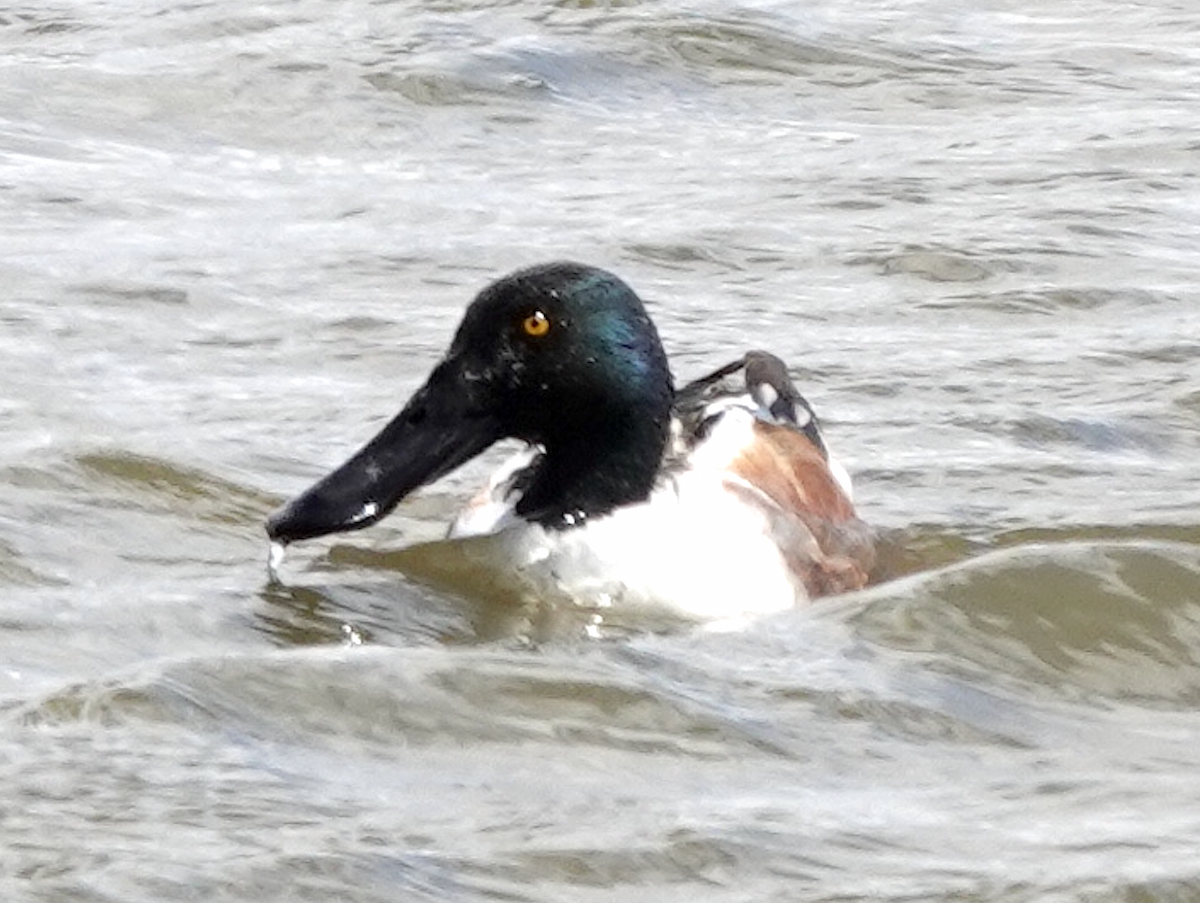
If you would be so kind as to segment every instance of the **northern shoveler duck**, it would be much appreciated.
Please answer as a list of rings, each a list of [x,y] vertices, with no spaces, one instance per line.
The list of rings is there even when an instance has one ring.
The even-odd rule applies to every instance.
[[[500,538],[497,566],[518,573],[529,591],[595,605],[626,603],[662,605],[691,616],[718,617],[782,609],[806,598],[864,586],[874,560],[872,532],[855,514],[848,475],[831,457],[812,408],[794,387],[781,360],[757,350],[676,391],[657,330],[636,294],[616,276],[594,267],[561,261],[520,270],[485,288],[470,305],[445,356],[396,417],[350,459],[269,517],[266,532],[277,545],[367,527],[385,516],[412,491],[447,474],[506,436],[530,443],[450,525],[450,538],[492,534]]]

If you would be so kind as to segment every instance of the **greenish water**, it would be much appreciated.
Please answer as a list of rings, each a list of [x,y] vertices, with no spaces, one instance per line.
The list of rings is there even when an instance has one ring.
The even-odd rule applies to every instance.
[[[732,900],[1177,901],[1200,897],[1200,714],[1200,347],[1197,98],[1200,14],[1184,5],[983,3],[510,3],[115,3],[21,7],[0,12],[0,228],[0,355],[0,896],[7,900]],[[397,550],[433,536],[486,472],[487,460],[447,479],[368,532],[295,549],[279,586],[266,580],[264,515],[372,435],[434,364],[468,300],[487,280],[525,264],[567,256],[616,270],[646,298],[682,380],[758,345],[785,357],[855,479],[860,513],[883,532],[886,582],[860,593],[720,631],[628,617],[594,640],[579,612],[515,609],[435,558]]]

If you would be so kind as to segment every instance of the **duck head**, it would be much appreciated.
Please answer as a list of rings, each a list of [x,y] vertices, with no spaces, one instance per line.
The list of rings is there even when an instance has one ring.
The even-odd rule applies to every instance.
[[[350,459],[269,517],[266,530],[273,541],[284,543],[367,527],[382,518],[412,491],[447,474],[504,437],[512,437],[542,446],[544,450],[515,509],[518,515],[549,527],[564,527],[648,496],[668,438],[673,389],[667,361],[656,330],[637,295],[615,275],[589,266],[560,262],[520,270],[486,287],[470,305],[446,354],[396,417]]]

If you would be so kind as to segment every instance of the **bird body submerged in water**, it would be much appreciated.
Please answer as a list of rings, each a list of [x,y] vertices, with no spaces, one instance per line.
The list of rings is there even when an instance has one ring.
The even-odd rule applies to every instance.
[[[498,569],[506,569],[531,595],[565,598],[588,605],[631,604],[662,606],[693,617],[720,617],[785,608],[802,599],[865,586],[874,556],[871,530],[855,515],[848,476],[830,456],[813,411],[792,384],[781,360],[756,351],[676,391],[658,334],[636,293],[611,273],[575,263],[554,263],[522,269],[486,287],[469,307],[445,357],[395,418],[349,460],[271,516],[266,527],[271,540],[280,544],[363,528],[386,516],[407,494],[457,468],[502,438],[523,439],[530,446],[505,465],[450,526],[450,537],[495,535]]]

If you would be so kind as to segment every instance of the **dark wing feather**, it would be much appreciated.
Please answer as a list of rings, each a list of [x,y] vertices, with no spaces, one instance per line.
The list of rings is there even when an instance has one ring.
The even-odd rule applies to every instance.
[[[813,408],[795,387],[782,360],[766,351],[752,350],[742,357],[686,385],[676,392],[674,414],[680,424],[681,440],[689,448],[707,435],[711,427],[724,411],[719,401],[747,398],[775,423],[789,426],[802,432],[827,459],[828,453],[820,432],[819,422]]]

